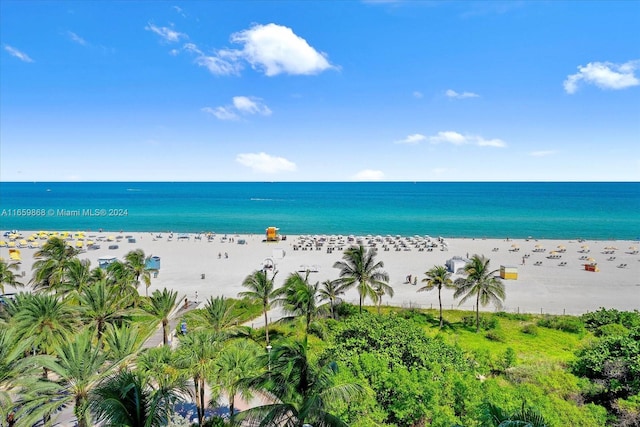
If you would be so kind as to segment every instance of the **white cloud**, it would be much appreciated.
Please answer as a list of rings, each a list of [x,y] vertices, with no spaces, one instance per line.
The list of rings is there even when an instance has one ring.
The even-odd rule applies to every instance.
[[[556,151],[554,150],[540,150],[538,151],[534,151],[527,153],[530,155],[528,156],[537,157],[543,157],[552,155],[556,154]]]
[[[226,75],[237,74],[242,67],[239,63],[225,60],[215,56],[208,56],[202,55],[196,58],[195,63],[198,65],[206,67],[212,74],[217,75]]]
[[[262,69],[268,77],[280,74],[305,75],[316,74],[333,67],[327,60],[324,54],[317,51],[307,43],[307,41],[294,33],[291,28],[271,23],[266,25],[256,25],[249,29],[231,35],[231,41],[245,45],[238,55],[251,64],[254,69]]]
[[[461,99],[479,97],[479,95],[472,92],[465,92],[459,93],[451,89],[448,89],[445,93],[446,96],[450,98]]]
[[[420,92],[418,91],[414,91],[412,95],[416,98],[419,99],[423,98],[424,95]]]
[[[84,39],[75,33],[71,31],[67,31],[67,35],[71,41],[72,41],[83,46],[85,46],[88,44],[85,39]]]
[[[430,142],[435,143],[445,142],[457,145],[467,144],[467,138],[461,134],[453,131],[441,131],[435,136],[429,137]]]
[[[486,139],[480,136],[474,135],[463,135],[454,131],[442,131],[433,136],[427,138],[432,144],[443,143],[449,143],[455,145],[474,145],[482,147],[494,147],[501,148],[506,147],[507,144],[503,141],[499,139]]]
[[[395,141],[396,144],[408,144],[412,145],[417,144],[428,139],[424,135],[415,133],[417,134],[412,134],[407,136],[405,139],[401,140]]]
[[[593,84],[602,89],[609,89],[618,90],[639,85],[640,81],[634,74],[637,69],[640,68],[640,60],[635,60],[620,64],[616,64],[608,62],[595,62],[589,63],[585,66],[578,66],[579,72],[568,76],[564,83],[564,89],[568,94],[572,94],[576,92],[580,83]]]
[[[272,111],[264,104],[263,104],[259,98],[250,97],[242,96],[234,96],[233,99],[233,104],[236,109],[241,112],[246,114],[250,114],[271,115]]]
[[[178,32],[171,28],[167,27],[159,27],[151,23],[149,23],[145,28],[145,30],[150,31],[158,35],[168,42],[177,42],[183,38],[187,39],[188,37],[186,34]]]
[[[4,49],[11,55],[19,59],[24,62],[34,62],[27,54],[13,47],[8,45],[4,45]]]
[[[250,168],[254,172],[272,174],[283,172],[289,172],[296,171],[297,167],[294,163],[282,157],[273,156],[262,152],[258,153],[242,153],[237,155],[236,161],[242,165]]]
[[[240,117],[233,111],[226,107],[219,107],[213,108],[209,107],[205,107],[200,110],[212,115],[221,120],[239,120]]]
[[[376,181],[383,180],[385,176],[383,172],[379,170],[367,169],[360,171],[353,176],[352,179],[358,181]]]
[[[260,98],[243,96],[235,96],[232,100],[232,105],[220,106],[215,108],[207,107],[202,108],[201,111],[211,114],[221,120],[239,120],[242,115],[253,115],[257,114],[265,116],[273,114],[270,108],[264,104]]]

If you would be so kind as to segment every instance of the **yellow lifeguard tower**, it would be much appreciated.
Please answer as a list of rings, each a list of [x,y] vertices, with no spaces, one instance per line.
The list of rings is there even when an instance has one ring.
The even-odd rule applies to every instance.
[[[279,229],[280,228],[274,227],[268,227],[266,230],[266,240],[267,242],[274,241],[278,241],[279,239],[278,233]]]

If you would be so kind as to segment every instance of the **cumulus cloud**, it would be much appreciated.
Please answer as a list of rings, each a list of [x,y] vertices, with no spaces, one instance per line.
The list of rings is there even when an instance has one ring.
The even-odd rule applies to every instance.
[[[428,137],[429,142],[433,144],[443,143],[447,143],[455,145],[474,145],[482,147],[494,147],[501,148],[506,147],[506,143],[499,139],[486,139],[480,136],[474,135],[464,135],[454,131],[440,131],[436,135]]]
[[[448,89],[445,93],[446,96],[450,98],[459,99],[472,98],[479,97],[479,95],[472,92],[465,92],[459,93],[451,89]]]
[[[635,75],[635,71],[640,67],[640,60],[634,60],[621,64],[616,64],[608,62],[595,62],[589,63],[585,66],[579,66],[576,74],[569,75],[564,82],[564,89],[569,94],[573,94],[578,90],[580,83],[592,84],[602,89],[609,89],[618,90],[639,85],[640,81]]]
[[[360,171],[353,176],[352,179],[358,181],[378,181],[383,180],[385,176],[383,172],[379,170],[367,169]]]
[[[159,27],[151,23],[149,23],[145,28],[145,30],[150,31],[160,36],[164,41],[169,42],[178,42],[182,39],[186,39],[189,37],[185,34],[177,31],[172,28],[168,27]]]
[[[243,45],[240,56],[252,65],[253,69],[262,69],[267,76],[274,76],[282,73],[296,75],[317,74],[332,67],[323,53],[318,52],[308,44],[306,40],[295,34],[291,28],[271,23],[266,25],[255,25],[249,29],[231,35],[231,41]]]
[[[72,41],[83,46],[85,46],[88,44],[85,39],[82,38],[82,37],[71,31],[67,31],[67,35],[71,41]]]
[[[211,114],[221,120],[239,120],[242,115],[254,115],[256,114],[266,116],[273,114],[269,107],[264,104],[260,98],[243,96],[235,96],[232,100],[232,105],[220,106],[215,108],[207,107],[202,108],[201,111]]]
[[[279,74],[302,75],[312,75],[336,67],[329,63],[324,53],[319,52],[309,45],[306,40],[298,36],[290,28],[271,23],[266,25],[256,25],[250,28],[231,35],[231,42],[242,45],[242,49],[220,49],[206,54],[193,43],[187,43],[183,46],[184,50],[196,55],[195,64],[205,67],[214,75],[231,75],[238,74],[243,68],[243,64],[248,63],[253,69],[263,72],[268,76],[274,76]]]
[[[401,140],[395,141],[396,144],[405,144],[414,145],[426,140],[427,139],[424,135],[416,133],[417,134],[412,134]]]
[[[263,152],[258,153],[242,153],[237,155],[236,161],[242,165],[250,168],[253,172],[262,173],[273,174],[281,172],[291,172],[296,170],[297,166],[292,162],[282,157],[273,156]]]
[[[30,62],[28,63],[34,62],[27,54],[9,45],[4,45],[4,49],[11,55],[19,59],[24,62]]]

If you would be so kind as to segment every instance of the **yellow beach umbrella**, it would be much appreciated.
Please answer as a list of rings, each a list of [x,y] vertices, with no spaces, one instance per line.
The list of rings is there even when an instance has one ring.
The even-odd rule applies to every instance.
[[[520,246],[517,244],[512,244],[511,246],[512,248],[516,248]]]
[[[581,248],[583,249],[587,249],[590,247],[587,245],[582,245]]]
[[[535,244],[535,248],[542,248],[542,245],[541,244],[537,244],[536,246]]]
[[[630,246],[629,249],[632,250],[637,250],[637,247],[635,246]]]
[[[593,262],[596,260],[594,258],[590,257],[586,259],[588,260],[586,261]]]
[[[567,248],[563,245],[558,245],[557,248],[560,249],[564,249]]]

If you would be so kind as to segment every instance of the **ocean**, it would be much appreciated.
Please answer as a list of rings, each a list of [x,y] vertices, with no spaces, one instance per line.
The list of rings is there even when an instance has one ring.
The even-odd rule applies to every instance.
[[[267,226],[278,226],[281,234],[423,235],[453,237],[494,238],[613,239],[640,240],[640,182],[613,183],[591,182],[570,183],[536,182],[279,182],[82,182],[78,183],[42,182],[33,183],[1,182],[0,187],[0,230],[55,230],[199,232],[262,234]]]

